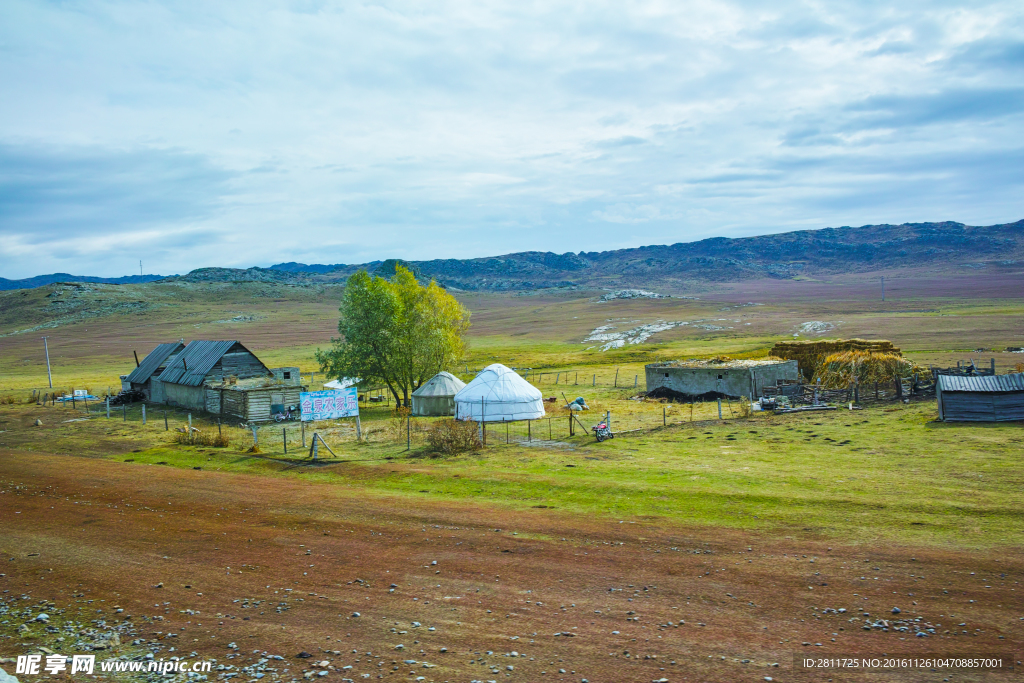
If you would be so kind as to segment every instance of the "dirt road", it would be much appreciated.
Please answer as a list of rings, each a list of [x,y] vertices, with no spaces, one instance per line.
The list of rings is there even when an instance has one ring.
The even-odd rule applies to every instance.
[[[0,450],[0,584],[6,604],[46,602],[113,624],[130,616],[139,638],[121,644],[119,653],[189,654],[231,665],[240,680],[293,680],[327,671],[326,680],[521,681],[753,681],[872,680],[863,674],[808,672],[794,668],[794,655],[998,653],[1020,658],[1024,632],[1024,553],[878,547],[803,538],[774,538],[729,531],[672,527],[655,520],[579,519],[545,508],[524,512],[371,496],[360,488],[150,465]],[[18,636],[19,619],[0,626],[0,657],[21,654],[44,641]],[[944,674],[884,673],[884,680],[943,680]],[[984,674],[957,674],[951,680],[991,680]]]

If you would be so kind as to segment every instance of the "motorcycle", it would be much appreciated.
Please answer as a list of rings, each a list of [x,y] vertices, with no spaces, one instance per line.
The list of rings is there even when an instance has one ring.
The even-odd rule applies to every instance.
[[[606,438],[614,438],[614,435],[610,429],[606,422],[602,422],[592,428],[595,433],[595,436],[598,442],[602,442]]]
[[[294,410],[294,406],[289,406],[286,412],[274,414],[274,420],[277,422],[293,421],[299,419],[299,412]]]

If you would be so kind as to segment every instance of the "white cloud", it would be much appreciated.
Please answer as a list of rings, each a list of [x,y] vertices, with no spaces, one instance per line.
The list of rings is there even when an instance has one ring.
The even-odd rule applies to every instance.
[[[227,2],[198,5],[112,0],[54,3],[8,0],[0,30],[0,257],[5,278],[62,270],[85,274],[121,275],[141,256],[157,272],[181,272],[199,265],[263,265],[286,260],[357,262],[385,257],[424,258],[481,256],[520,250],[577,251],[579,230],[586,230],[588,250],[831,225],[952,219],[981,225],[1024,217],[1020,169],[1024,128],[1020,83],[1024,9],[1014,2],[806,3],[645,2],[635,3],[426,3]],[[92,247],[54,248],[87,230],[104,235]]]

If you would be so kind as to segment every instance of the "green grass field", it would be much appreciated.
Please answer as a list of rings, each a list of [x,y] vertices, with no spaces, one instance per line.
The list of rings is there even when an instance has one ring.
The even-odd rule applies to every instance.
[[[948,425],[937,423],[934,402],[787,416],[757,414],[743,419],[731,405],[720,422],[714,404],[691,407],[630,400],[643,387],[643,364],[658,360],[719,355],[760,357],[779,339],[791,339],[800,323],[822,319],[835,326],[830,336],[889,338],[917,363],[951,364],[960,359],[995,360],[1003,373],[1024,357],[975,349],[1014,345],[1024,338],[1024,299],[1018,291],[1001,298],[977,299],[966,280],[960,295],[911,292],[885,306],[843,294],[807,294],[799,281],[760,299],[727,289],[702,293],[702,298],[597,302],[593,292],[565,291],[519,296],[504,294],[460,294],[473,316],[469,355],[456,371],[466,377],[493,361],[528,369],[545,396],[584,396],[596,409],[583,418],[588,425],[604,410],[611,411],[615,428],[639,430],[599,445],[588,435],[567,436],[557,406],[551,413],[562,431],[547,445],[503,444],[499,431],[483,451],[443,459],[427,452],[420,422],[406,453],[403,428],[385,406],[363,410],[364,441],[357,442],[352,426],[338,425],[326,433],[340,460],[311,467],[299,446],[298,425],[288,425],[292,449],[286,458],[277,426],[263,429],[261,456],[245,455],[252,437],[236,426],[224,426],[233,444],[225,450],[172,445],[159,407],[151,407],[148,426],[142,428],[136,407],[128,423],[95,415],[83,422],[70,410],[25,404],[33,388],[48,391],[40,335],[49,334],[55,388],[104,391],[134,367],[132,349],[142,355],[158,342],[182,338],[240,339],[271,367],[291,365],[313,373],[315,348],[326,346],[336,326],[336,290],[259,284],[195,286],[156,284],[127,288],[97,287],[78,296],[87,302],[56,314],[46,289],[1,294],[0,395],[18,402],[0,407],[0,447],[259,473],[356,488],[367,495],[395,495],[518,508],[545,506],[570,515],[593,515],[626,521],[642,518],[698,527],[750,529],[773,535],[813,535],[845,543],[892,542],[971,548],[1017,546],[1024,542],[1024,476],[1020,469],[1024,424]],[[603,352],[583,339],[601,325],[631,326],[659,320],[692,322],[638,344]],[[127,312],[118,305],[145,300],[145,310]],[[63,315],[59,326],[22,332]],[[182,425],[185,415],[171,412],[170,427]],[[67,318],[91,310],[107,312],[93,317]],[[720,329],[697,328],[698,321],[713,321]],[[239,315],[255,318],[244,322],[222,322]],[[30,426],[37,415],[45,422],[42,429]]]

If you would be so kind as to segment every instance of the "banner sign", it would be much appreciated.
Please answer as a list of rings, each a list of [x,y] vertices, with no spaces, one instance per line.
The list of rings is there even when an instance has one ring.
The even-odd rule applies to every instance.
[[[356,386],[351,386],[343,389],[300,393],[300,408],[302,421],[311,421],[354,417],[358,416],[358,396]]]

